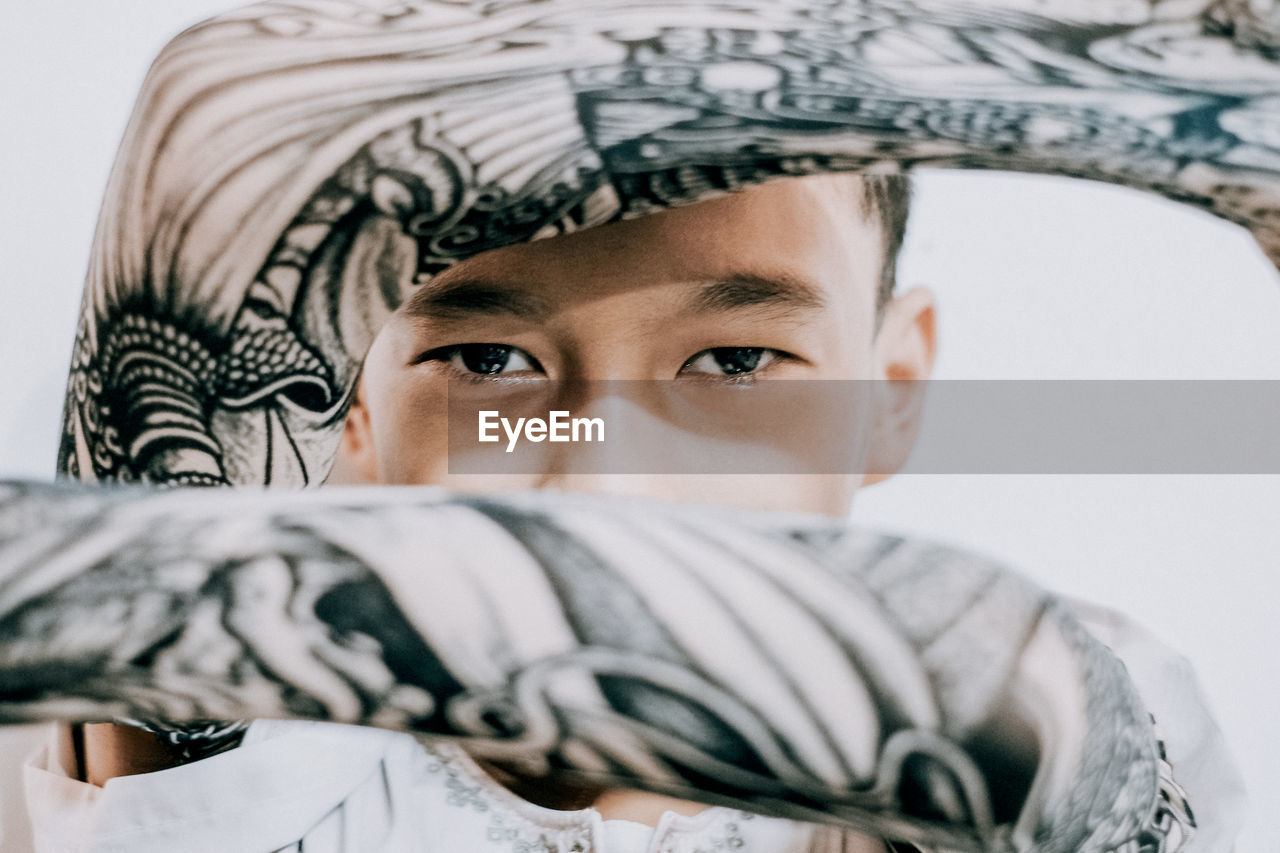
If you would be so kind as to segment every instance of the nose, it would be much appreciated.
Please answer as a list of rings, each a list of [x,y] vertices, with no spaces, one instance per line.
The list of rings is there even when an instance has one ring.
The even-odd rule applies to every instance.
[[[644,383],[615,381],[590,383],[575,396],[572,417],[599,429],[592,431],[591,440],[575,441],[562,445],[559,452],[547,458],[543,482],[547,488],[573,488],[580,491],[626,492],[649,476],[670,471],[671,458],[659,450],[678,446],[677,430],[639,396]]]
[[[596,444],[559,445],[567,450],[547,459],[536,488],[594,495],[604,495],[765,511],[813,512],[836,517],[847,515],[857,480],[846,474],[781,475],[754,470],[740,445],[719,443],[662,417],[661,412],[620,394],[596,397],[574,413],[603,420],[606,441]]]
[[[564,444],[556,454],[547,456],[538,488],[580,493],[716,504],[735,503],[731,496],[741,491],[742,476],[721,476],[710,471],[732,472],[737,464],[736,451],[691,430],[669,411],[660,383],[617,380],[591,383],[575,401],[572,416],[599,420],[603,425],[603,441]]]

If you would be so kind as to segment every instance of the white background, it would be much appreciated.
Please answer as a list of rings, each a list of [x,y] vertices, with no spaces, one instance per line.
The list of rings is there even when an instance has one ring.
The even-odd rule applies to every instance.
[[[1201,214],[1123,189],[1063,180],[1020,176],[925,173],[918,181],[918,199],[902,270],[903,285],[928,284],[939,296],[942,339],[938,376],[958,378],[1280,378],[1280,280],[1241,231]],[[1185,653],[1196,666],[1251,790],[1254,816],[1239,846],[1242,852],[1276,850],[1274,813],[1280,802],[1280,572],[1280,477],[916,476],[881,485],[861,495],[856,515],[864,521],[975,547],[1016,564],[1048,586],[1121,608]],[[47,0],[25,4],[9,1],[0,26],[0,289],[0,476],[46,478],[52,473],[62,392],[87,252],[107,171],[146,66],[159,47],[180,28],[228,5],[210,0]],[[0,794],[6,851],[25,851],[15,766],[36,735],[25,730],[0,734]]]

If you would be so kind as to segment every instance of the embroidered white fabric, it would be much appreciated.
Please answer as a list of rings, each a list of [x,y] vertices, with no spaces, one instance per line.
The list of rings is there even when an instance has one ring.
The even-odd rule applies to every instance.
[[[556,811],[524,801],[495,783],[458,748],[443,744],[425,747],[409,735],[319,723],[257,721],[250,726],[242,747],[201,761],[158,773],[114,779],[101,788],[71,779],[46,747],[23,768],[38,853],[72,851],[148,853],[152,851],[393,851],[506,853],[691,853],[732,850],[742,853],[799,853],[807,847],[808,832],[803,825],[716,807],[689,818],[667,811],[655,829],[627,821],[604,821],[596,810]]]
[[[627,821],[605,821],[596,810],[556,811],[524,801],[496,783],[459,749],[443,744],[425,747],[410,735],[322,723],[258,721],[250,725],[242,747],[187,765],[155,773],[113,779],[101,788],[75,780],[51,746],[42,749],[24,765],[24,780],[37,853],[114,853],[264,851],[430,853],[803,853],[811,849],[810,829],[804,825],[716,807],[689,818],[668,811],[654,829]],[[1160,728],[1174,772],[1196,806],[1199,827],[1188,849],[1196,853],[1229,853],[1244,815],[1243,785],[1187,662],[1119,613],[1079,602],[1074,606],[1081,621],[1124,661]]]

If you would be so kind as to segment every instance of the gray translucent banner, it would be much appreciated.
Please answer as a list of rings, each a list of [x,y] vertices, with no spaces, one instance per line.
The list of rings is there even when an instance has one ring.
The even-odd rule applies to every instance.
[[[449,474],[953,474],[1280,474],[1280,381],[981,381],[763,380],[739,384],[718,380],[560,382],[545,380],[451,382],[449,397]]]

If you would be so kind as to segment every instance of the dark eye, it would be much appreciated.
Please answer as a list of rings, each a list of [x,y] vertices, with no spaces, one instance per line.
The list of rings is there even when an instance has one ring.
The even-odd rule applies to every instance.
[[[701,351],[686,361],[680,372],[686,375],[708,375],[735,376],[748,374],[758,371],[774,361],[780,354],[775,350],[759,347],[719,347]]]
[[[421,360],[445,362],[460,372],[488,376],[498,376],[512,373],[542,371],[541,367],[533,357],[519,348],[503,344],[482,343],[458,345],[440,348],[426,353]]]

